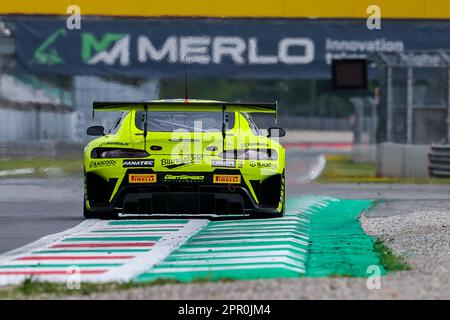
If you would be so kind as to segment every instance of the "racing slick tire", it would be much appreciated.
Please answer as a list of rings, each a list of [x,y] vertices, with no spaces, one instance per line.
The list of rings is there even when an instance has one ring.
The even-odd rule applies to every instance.
[[[84,200],[83,202],[83,215],[85,219],[109,219],[111,220],[116,219],[118,218],[118,214],[115,212],[98,212],[92,211],[86,208],[86,205]]]
[[[90,211],[90,210],[86,208],[86,205],[84,201],[83,202],[83,215],[85,219],[97,219],[98,217],[98,213]]]
[[[253,213],[248,216],[252,219],[262,219],[277,218],[281,218],[284,216],[285,212],[284,207],[283,207],[282,211],[278,213],[271,213],[267,214],[267,213],[262,214],[258,213]]]
[[[255,219],[274,218],[280,218],[284,217],[285,211],[285,197],[283,194],[282,207],[280,212],[264,213],[265,214],[257,213],[251,213],[250,216],[251,219]],[[284,170],[282,176],[281,192],[285,193],[285,177]]]

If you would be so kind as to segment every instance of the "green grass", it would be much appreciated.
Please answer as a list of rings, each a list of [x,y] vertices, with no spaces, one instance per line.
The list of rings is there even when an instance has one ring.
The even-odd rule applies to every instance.
[[[376,165],[373,163],[358,163],[353,161],[351,155],[327,155],[326,158],[327,161],[325,169],[316,181],[320,183],[389,183],[412,184],[450,184],[450,179],[428,178],[413,178],[379,177],[376,176]]]
[[[11,286],[0,288],[0,299],[17,299],[34,297],[32,298],[44,298],[68,296],[75,295],[80,296],[89,295],[95,293],[114,291],[118,291],[151,286],[169,284],[175,284],[180,282],[172,280],[159,280],[148,283],[137,283],[133,282],[117,283],[104,283],[100,284],[90,283],[81,283],[80,289],[70,289],[64,284],[36,281],[31,277],[26,279],[23,283],[17,286]]]
[[[132,289],[171,284],[182,284],[183,282],[171,279],[159,279],[148,282],[131,282],[117,283],[113,282],[109,283],[81,283],[80,289],[70,289],[64,284],[33,280],[33,277],[28,277],[22,284],[15,286],[0,287],[0,299],[46,298],[70,296],[85,296],[96,293],[114,292]],[[233,279],[228,279],[214,280],[206,277],[196,279],[189,283],[225,282],[233,282]]]
[[[14,174],[0,175],[0,178],[27,177],[46,177],[54,175],[73,175],[82,174],[83,162],[82,158],[37,158],[33,159],[4,159],[0,160],[0,173],[5,171],[30,168],[34,172],[23,174]]]
[[[378,255],[381,262],[387,271],[399,271],[410,270],[409,266],[403,259],[403,258],[396,255],[385,245],[383,241],[377,239],[374,245],[374,250]]]

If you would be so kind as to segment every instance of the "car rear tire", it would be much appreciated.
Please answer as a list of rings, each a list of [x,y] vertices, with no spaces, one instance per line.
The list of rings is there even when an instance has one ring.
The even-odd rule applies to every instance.
[[[250,214],[250,218],[255,219],[274,218],[280,218],[284,217],[285,211],[285,196],[283,196],[281,212],[277,212],[268,214],[261,214],[253,213],[255,214]],[[282,181],[282,189],[284,193],[285,191],[285,179],[284,172],[283,170]]]
[[[100,219],[113,220],[118,218],[118,214],[115,212],[98,212],[92,211],[86,208],[86,205],[84,201],[83,210],[83,215],[85,219]]]
[[[85,219],[98,219],[99,217],[99,216],[97,212],[90,211],[90,210],[86,208],[86,204],[84,200],[83,202],[83,215]]]
[[[260,213],[256,213],[250,214],[250,218],[253,219],[265,219],[278,218],[282,218],[284,215],[284,209],[282,212],[278,213],[272,213],[268,214],[266,213],[262,214]]]
[[[269,218],[280,218],[284,217],[284,209],[282,212],[278,213],[274,213],[270,215],[266,216]]]

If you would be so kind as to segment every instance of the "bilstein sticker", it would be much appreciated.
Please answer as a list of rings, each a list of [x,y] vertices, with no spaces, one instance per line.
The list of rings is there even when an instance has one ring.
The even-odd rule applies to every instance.
[[[172,169],[199,161],[203,160],[201,155],[187,155],[189,156],[184,156],[179,158],[161,159],[161,166],[163,166],[169,169]]]
[[[123,160],[123,166],[124,168],[133,167],[154,167],[154,159],[135,159],[133,160]]]
[[[213,181],[214,183],[223,184],[240,184],[241,182],[241,176],[239,175],[223,175],[215,174],[213,177]]]
[[[157,180],[156,175],[157,174],[129,174],[129,183],[156,183]]]

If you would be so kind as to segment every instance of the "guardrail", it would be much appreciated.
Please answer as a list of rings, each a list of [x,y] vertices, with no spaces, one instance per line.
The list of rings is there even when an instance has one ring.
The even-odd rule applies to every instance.
[[[440,145],[434,144],[436,145],[431,145],[430,151],[428,155],[429,161],[429,173],[430,177],[441,177],[450,178],[450,145]]]

